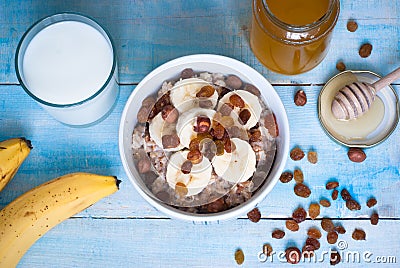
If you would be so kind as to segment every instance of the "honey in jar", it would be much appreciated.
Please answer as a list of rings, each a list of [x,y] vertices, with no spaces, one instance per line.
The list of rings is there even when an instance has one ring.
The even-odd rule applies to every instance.
[[[253,0],[253,12],[252,25],[250,33],[250,45],[255,55],[263,65],[275,72],[286,74],[297,74],[305,72],[313,68],[319,64],[327,54],[332,32],[338,18],[340,6],[339,0]]]

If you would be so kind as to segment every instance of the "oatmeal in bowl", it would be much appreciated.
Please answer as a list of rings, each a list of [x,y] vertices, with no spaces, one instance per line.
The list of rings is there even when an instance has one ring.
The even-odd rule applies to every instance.
[[[248,212],[263,199],[275,184],[285,164],[289,141],[289,132],[286,114],[280,99],[270,84],[257,72],[241,62],[225,57],[214,55],[194,55],[176,59],[159,67],[152,72],[139,84],[130,97],[125,107],[121,120],[119,142],[121,156],[126,173],[139,193],[153,206],[173,217],[195,221],[205,221],[220,220],[240,216]]]

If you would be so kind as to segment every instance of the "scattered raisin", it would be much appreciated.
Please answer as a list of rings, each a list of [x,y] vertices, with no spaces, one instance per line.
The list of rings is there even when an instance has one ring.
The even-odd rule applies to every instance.
[[[244,108],[245,106],[245,104],[243,100],[240,96],[236,94],[232,94],[229,98],[230,103],[235,107]]]
[[[261,135],[261,131],[257,129],[252,131],[251,132],[249,139],[250,142],[256,142],[261,141],[262,137]]]
[[[309,187],[302,183],[299,183],[295,185],[294,190],[295,194],[298,196],[305,198],[309,197],[311,193],[311,189],[310,191]]]
[[[302,257],[305,258],[310,258],[314,256],[315,255],[314,250],[315,252],[314,246],[310,244],[305,244],[302,249]]]
[[[303,209],[305,208],[300,207],[298,208],[292,213],[292,217],[294,221],[298,222],[296,223],[300,223],[304,221],[305,221],[305,220],[307,216],[307,212]]]
[[[308,228],[307,234],[309,237],[317,239],[320,239],[322,235],[320,231],[316,228],[310,228],[309,230]]]
[[[298,231],[299,230],[299,226],[297,222],[294,220],[286,220],[286,228],[291,231],[294,232]]]
[[[340,225],[336,225],[334,230],[339,234],[344,234],[346,233],[346,229],[342,226]]]
[[[359,52],[360,57],[365,58],[369,57],[371,55],[372,49],[373,48],[371,44],[367,43],[365,44],[364,44],[360,47]]]
[[[350,148],[347,154],[349,159],[353,162],[359,163],[363,162],[366,158],[366,155],[364,151],[360,148],[353,147],[351,148]]]
[[[271,256],[273,250],[271,245],[267,243],[263,245],[263,254],[265,254],[267,256]]]
[[[279,229],[277,229],[273,231],[272,234],[272,238],[278,239],[282,239],[285,235],[285,232]]]
[[[377,204],[377,200],[374,198],[370,198],[367,202],[367,206],[370,208],[376,205]]]
[[[242,265],[244,262],[244,254],[242,250],[241,249],[237,249],[235,252],[235,260],[238,265]]]
[[[210,133],[211,133],[211,135],[217,139],[222,139],[224,136],[225,132],[225,128],[220,124],[216,124],[213,128]]]
[[[287,260],[287,262],[291,264],[295,264],[299,263],[301,258],[301,254],[300,250],[296,247],[290,247],[285,250],[285,256]]]
[[[234,108],[232,104],[228,103],[223,103],[220,108],[219,111],[223,116],[229,116],[233,109]]]
[[[291,150],[290,154],[290,158],[295,161],[299,161],[300,160],[305,156],[304,152],[300,148],[296,147],[295,148]]]
[[[298,90],[295,95],[294,98],[294,103],[298,106],[304,106],[307,102],[307,98],[306,93],[302,90]]]
[[[321,199],[319,202],[321,206],[326,207],[330,207],[331,205],[330,201],[326,199]]]
[[[329,232],[334,231],[335,226],[334,225],[332,221],[333,220],[331,220],[327,218],[323,218],[321,222],[321,226],[324,231]]]
[[[240,111],[239,116],[240,121],[239,119],[239,121],[242,125],[246,125],[251,116],[251,112],[247,109],[242,109],[244,110]]]
[[[206,116],[198,116],[196,120],[196,126],[194,126],[194,131],[200,133],[205,133],[209,132],[209,131],[211,124],[211,120]]]
[[[332,198],[333,200],[337,200],[338,196],[338,192],[339,193],[337,189],[334,189],[332,193]]]
[[[357,22],[353,20],[349,20],[347,23],[347,30],[351,32],[355,32],[358,28],[358,26]]]
[[[261,214],[258,208],[254,208],[254,209],[247,213],[247,215],[250,221],[255,222],[255,223],[259,221],[261,218]]]
[[[287,183],[290,182],[293,178],[293,174],[291,172],[287,171],[285,172],[283,172],[280,177],[280,181],[283,183]]]
[[[295,179],[296,183],[303,183],[304,181],[304,177],[303,172],[299,169],[295,169],[294,172],[293,177],[294,175],[294,181]]]
[[[207,86],[203,86],[196,94],[196,97],[201,98],[208,98],[212,96],[215,92],[215,88],[214,87],[210,85],[205,85]]]
[[[176,122],[179,116],[179,113],[177,109],[175,109],[175,107],[171,105],[168,105],[164,106],[161,112],[161,115],[164,120],[168,123],[172,123]]]
[[[235,151],[236,147],[234,143],[229,139],[229,138],[225,140],[224,144],[224,148],[227,153],[233,153],[231,152]]]
[[[194,69],[189,68],[185,68],[187,69],[182,70],[181,74],[181,78],[184,79],[191,78],[195,76],[195,74],[193,70]]]
[[[343,189],[342,189],[340,194],[341,194],[342,199],[345,201],[351,200],[352,198],[349,192],[347,191],[349,190]]]
[[[306,240],[306,245],[312,245],[314,249],[314,250],[318,250],[320,247],[320,243],[316,238],[308,237]]]
[[[180,143],[180,140],[177,134],[172,134],[170,135],[166,135],[162,136],[162,144],[164,149],[176,148]]]
[[[366,236],[365,231],[356,228],[353,232],[352,234],[352,238],[355,240],[366,240]]]
[[[318,156],[317,152],[313,151],[309,151],[307,155],[307,158],[310,163],[315,164],[318,162]]]
[[[193,166],[193,163],[191,161],[187,160],[182,164],[181,168],[181,172],[184,174],[188,174],[190,173]]]
[[[189,150],[191,151],[196,150],[200,150],[200,141],[202,141],[198,138],[193,138],[190,142],[189,146]]]
[[[372,214],[370,220],[372,225],[377,225],[379,220],[379,217],[378,212],[377,214],[376,212]]]
[[[189,151],[187,155],[187,159],[194,164],[199,164],[203,159],[203,157],[200,151],[198,150],[191,150],[193,151]]]
[[[336,243],[338,238],[338,234],[334,231],[329,231],[331,232],[328,232],[327,236],[327,240],[329,244],[334,244]]]
[[[332,182],[328,182],[326,185],[326,189],[329,190],[337,188],[339,186],[339,182],[335,181],[330,181]]]
[[[243,83],[241,79],[238,76],[234,75],[230,75],[226,78],[225,82],[227,86],[233,89],[237,89],[241,88]]]
[[[320,213],[320,205],[317,203],[311,203],[309,207],[309,212],[308,210],[310,218],[314,220],[314,219],[318,217]]]
[[[360,210],[361,208],[360,204],[356,201],[352,199],[348,200],[346,202],[346,207],[350,210]]]
[[[346,66],[342,61],[338,61],[340,62],[337,62],[336,67],[337,70],[341,72],[345,71],[346,70]]]
[[[341,256],[339,252],[337,251],[331,251],[330,260],[330,265],[334,266],[335,265],[339,264],[341,261]]]

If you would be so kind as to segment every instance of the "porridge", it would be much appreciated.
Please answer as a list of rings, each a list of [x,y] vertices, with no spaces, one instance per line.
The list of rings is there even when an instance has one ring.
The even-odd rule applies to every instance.
[[[274,115],[262,98],[259,90],[253,85],[246,83],[236,76],[217,73],[201,72],[196,73],[191,69],[185,69],[177,79],[163,82],[159,92],[144,99],[137,115],[138,122],[133,131],[132,146],[135,163],[143,181],[154,196],[165,203],[182,210],[194,213],[215,213],[240,205],[249,199],[266,181],[275,157],[276,149],[276,138],[279,134]]]

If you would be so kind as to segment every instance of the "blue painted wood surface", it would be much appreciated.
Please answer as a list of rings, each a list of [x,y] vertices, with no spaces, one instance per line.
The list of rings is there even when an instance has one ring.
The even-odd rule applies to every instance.
[[[20,263],[20,267],[180,267],[235,266],[234,253],[237,248],[242,248],[245,254],[244,267],[264,267],[272,265],[258,261],[257,254],[265,243],[270,243],[277,252],[292,244],[302,247],[306,237],[305,230],[310,226],[319,226],[321,217],[331,217],[342,223],[348,232],[339,238],[348,243],[347,251],[372,252],[371,261],[376,261],[379,256],[394,256],[400,263],[400,141],[399,126],[383,144],[366,150],[367,160],[359,164],[350,162],[347,157],[347,149],[328,138],[319,124],[317,113],[317,102],[319,91],[324,83],[337,72],[336,61],[343,60],[349,69],[370,70],[383,75],[399,66],[400,2],[387,0],[341,1],[341,14],[333,37],[331,49],[326,58],[317,68],[305,74],[288,76],[273,73],[262,66],[253,55],[248,44],[248,31],[251,12],[251,1],[236,0],[206,1],[162,1],[158,0],[136,1],[34,1],[0,1],[0,140],[23,135],[33,141],[34,149],[13,180],[0,194],[0,209],[27,190],[60,175],[76,171],[83,171],[116,175],[123,180],[120,191],[96,204],[51,230],[32,247]],[[298,145],[306,151],[312,149],[318,152],[319,162],[313,166],[304,159],[300,163],[288,160],[286,169],[301,168],[312,191],[311,198],[303,199],[293,195],[294,183],[285,184],[279,183],[259,206],[263,217],[260,223],[250,223],[245,214],[238,219],[212,225],[197,225],[170,219],[147,204],[139,195],[127,179],[120,162],[118,150],[118,125],[124,104],[137,83],[151,70],[170,59],[194,53],[212,53],[226,55],[240,60],[255,68],[273,83],[286,108],[291,128],[291,148]],[[109,117],[98,125],[84,129],[69,128],[54,120],[25,94],[16,79],[14,68],[14,55],[17,44],[24,31],[39,18],[61,11],[81,12],[93,17],[109,29],[116,43],[119,63],[121,92],[117,105]],[[322,209],[320,218],[304,222],[297,234],[286,230],[286,240],[271,239],[271,231],[275,228],[284,228],[286,218],[300,205],[305,207],[323,197],[330,199],[329,192],[324,189],[325,182],[332,178],[336,179],[353,194],[364,207],[358,212],[349,212],[342,201],[333,201],[331,207]],[[381,217],[378,226],[371,226],[368,219],[373,210],[366,207],[364,202],[373,195],[379,200],[376,209]],[[303,108],[293,104],[293,95],[300,88],[307,92],[308,102]],[[358,56],[358,49],[361,44],[368,41],[373,45],[372,55],[364,60]],[[367,241],[359,242],[351,240],[351,230],[361,226],[367,233]],[[360,27],[354,34],[345,29],[349,18],[356,19]],[[344,267],[365,265],[376,268],[376,264],[363,259],[358,263],[342,263]],[[321,251],[331,248],[326,242],[325,233],[321,240]],[[330,262],[326,261],[310,265],[316,267],[327,266]],[[274,266],[284,265],[275,259]],[[393,86],[399,94],[399,83]]]

